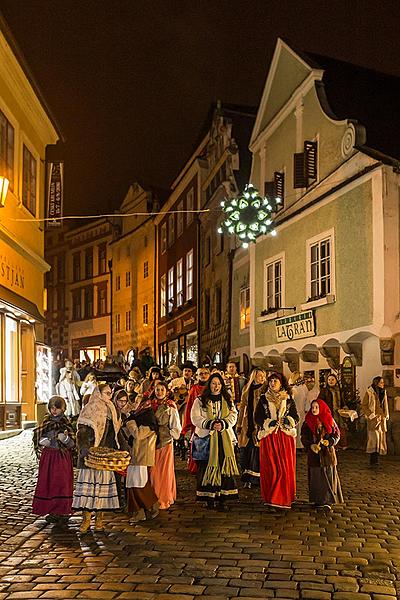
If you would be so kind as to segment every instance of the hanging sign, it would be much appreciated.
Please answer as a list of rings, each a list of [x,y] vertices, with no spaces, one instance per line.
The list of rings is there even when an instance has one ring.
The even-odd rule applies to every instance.
[[[47,176],[48,187],[47,192],[47,217],[53,220],[47,222],[47,227],[61,226],[61,222],[60,218],[62,217],[63,209],[64,176],[64,166],[63,162],[59,161],[57,162],[48,162],[47,167],[48,171]]]
[[[277,341],[289,341],[302,338],[311,337],[316,335],[315,329],[314,312],[311,310],[276,319],[275,321]]]

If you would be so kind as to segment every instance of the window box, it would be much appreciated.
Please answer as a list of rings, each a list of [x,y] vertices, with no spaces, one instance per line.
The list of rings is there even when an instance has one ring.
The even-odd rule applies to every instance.
[[[323,297],[316,299],[311,299],[311,298],[305,303],[301,305],[301,310],[307,310],[330,304],[333,304],[336,300],[336,298],[334,294],[328,294]]]

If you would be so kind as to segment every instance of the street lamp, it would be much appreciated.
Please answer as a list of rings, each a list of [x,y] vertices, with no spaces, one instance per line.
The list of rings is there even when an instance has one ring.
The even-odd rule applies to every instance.
[[[0,176],[0,207],[4,207],[5,205],[8,190],[9,186],[9,181],[6,177],[2,176]]]

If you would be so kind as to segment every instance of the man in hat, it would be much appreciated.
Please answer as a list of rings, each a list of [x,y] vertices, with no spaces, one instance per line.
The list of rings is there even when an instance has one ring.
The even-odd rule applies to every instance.
[[[238,374],[237,370],[237,366],[235,362],[229,361],[226,366],[226,370],[223,376],[224,376],[225,383],[229,391],[230,391],[236,408],[239,410],[241,398],[241,394],[244,386],[246,382],[246,379]]]

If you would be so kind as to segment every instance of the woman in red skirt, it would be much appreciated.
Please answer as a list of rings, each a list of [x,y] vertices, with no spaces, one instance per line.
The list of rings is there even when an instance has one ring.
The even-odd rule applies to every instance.
[[[55,523],[67,520],[71,512],[73,489],[73,473],[72,450],[74,446],[74,432],[68,419],[64,414],[67,406],[64,398],[57,396],[52,396],[49,401],[48,408],[49,414],[45,416],[41,425],[34,430],[33,440],[36,453],[40,458],[37,484],[34,496],[32,512],[37,515],[47,515],[46,520],[50,523]]]
[[[296,490],[296,446],[295,442],[296,432],[296,425],[299,419],[295,403],[287,391],[287,384],[286,379],[281,373],[272,373],[268,378],[266,391],[261,394],[255,413],[255,421],[259,429],[258,436],[260,443],[260,480],[261,494],[265,504],[271,507],[281,509],[289,509],[295,498]]]

